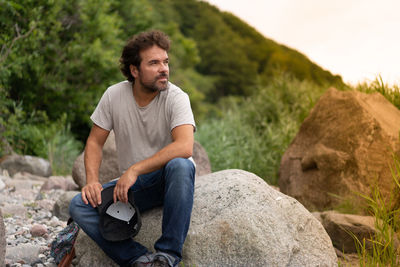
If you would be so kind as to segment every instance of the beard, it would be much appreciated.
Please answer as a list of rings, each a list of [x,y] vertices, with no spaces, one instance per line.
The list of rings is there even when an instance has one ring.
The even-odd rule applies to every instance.
[[[167,73],[161,73],[160,75],[156,76],[154,80],[149,82],[143,81],[142,76],[141,77],[140,75],[138,80],[142,87],[148,91],[148,92],[152,93],[166,90],[169,86],[168,79],[169,78]],[[167,79],[164,83],[164,81],[158,84],[158,80],[162,78],[167,78]]]

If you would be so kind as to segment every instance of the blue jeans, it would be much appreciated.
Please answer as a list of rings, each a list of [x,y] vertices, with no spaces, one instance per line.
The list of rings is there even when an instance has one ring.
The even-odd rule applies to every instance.
[[[162,233],[161,237],[157,240],[154,246],[155,250],[167,253],[175,257],[175,264],[179,263],[182,257],[182,250],[189,226],[193,203],[195,170],[194,164],[190,160],[182,158],[175,158],[166,164],[162,169],[146,174],[139,176],[136,182],[131,188],[134,192],[135,203],[141,212],[163,205]],[[86,205],[82,200],[80,193],[71,200],[69,211],[72,218],[82,229],[87,235],[93,239],[104,252],[120,266],[125,266],[131,264],[139,257],[149,252],[147,248],[130,238],[126,240],[115,242],[108,241],[103,238],[98,229],[99,215],[96,208],[93,208],[90,204]],[[117,181],[113,181],[103,185],[104,188],[114,185]],[[142,221],[143,225],[147,222]]]

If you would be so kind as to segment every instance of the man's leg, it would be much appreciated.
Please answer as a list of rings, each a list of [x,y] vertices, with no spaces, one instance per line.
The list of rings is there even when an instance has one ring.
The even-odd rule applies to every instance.
[[[148,252],[147,248],[144,247],[131,239],[123,240],[125,241],[114,242],[108,241],[103,238],[99,230],[98,223],[99,225],[99,215],[97,209],[92,207],[90,204],[86,205],[82,200],[81,194],[79,194],[73,198],[70,204],[70,214],[73,219],[91,239],[92,238],[105,253],[118,264],[122,266],[127,265],[131,262],[133,258],[135,259]],[[116,181],[105,184],[103,187],[104,188],[114,185]]]
[[[105,253],[118,264],[122,266],[131,264],[142,255],[148,253],[148,249],[137,242],[130,238],[124,241],[114,242],[108,241],[103,238],[98,228],[99,216],[97,209],[93,208],[90,204],[86,205],[82,200],[81,194],[76,195],[70,203],[70,215],[78,224],[87,235],[92,238]],[[135,203],[141,212],[151,208],[162,204],[162,191],[163,185],[161,177],[162,169],[148,174],[139,176],[138,180],[131,188],[134,192]],[[116,184],[116,181],[114,181],[103,185],[103,189]]]
[[[180,158],[176,158],[166,164],[163,175],[165,184],[164,195],[164,202],[162,228],[162,235],[154,246],[157,251],[167,253],[173,256],[176,260],[172,264],[176,264],[182,259],[182,249],[189,227],[193,203],[194,190],[195,168],[193,162],[187,159]]]

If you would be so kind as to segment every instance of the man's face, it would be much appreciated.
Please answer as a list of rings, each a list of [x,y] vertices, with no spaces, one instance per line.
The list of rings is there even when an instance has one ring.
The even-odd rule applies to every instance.
[[[169,69],[168,65],[169,61],[167,52],[163,49],[155,45],[147,49],[140,52],[140,55],[142,60],[139,69],[135,68],[136,69],[134,77],[135,77],[135,82],[139,82],[140,86],[150,92],[164,91],[168,87]]]

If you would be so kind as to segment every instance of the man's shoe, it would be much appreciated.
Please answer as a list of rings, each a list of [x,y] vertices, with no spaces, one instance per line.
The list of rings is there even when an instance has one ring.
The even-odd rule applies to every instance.
[[[152,253],[148,253],[144,255],[143,255],[136,260],[131,266],[132,267],[148,267],[152,266],[154,255]]]
[[[168,260],[163,256],[160,255],[156,256],[156,259],[155,257],[151,266],[152,267],[170,267]]]

